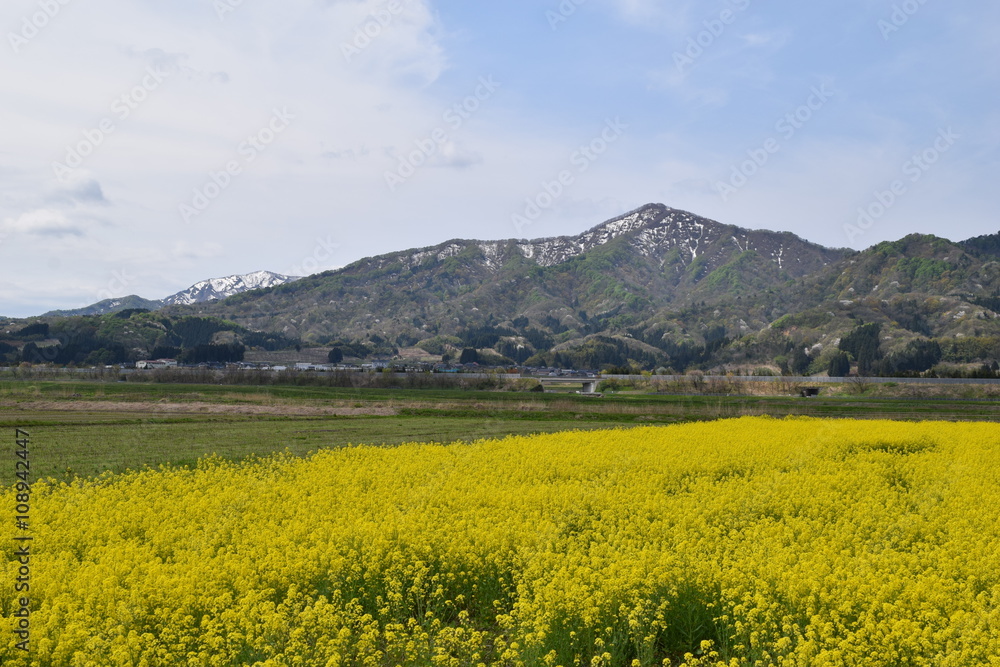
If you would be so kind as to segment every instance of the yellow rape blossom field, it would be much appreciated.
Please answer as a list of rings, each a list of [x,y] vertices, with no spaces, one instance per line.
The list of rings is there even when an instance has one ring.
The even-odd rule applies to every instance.
[[[32,510],[31,652],[26,661],[8,631],[0,662],[38,666],[465,666],[834,665],[967,667],[1000,664],[1000,425],[745,418],[711,423],[522,437],[446,446],[358,447],[235,463],[209,459],[194,469],[149,470],[68,483],[35,483]],[[2,577],[12,583],[19,567],[8,555]],[[7,594],[2,611],[12,626],[14,608]],[[4,523],[2,538],[11,545],[15,527]]]

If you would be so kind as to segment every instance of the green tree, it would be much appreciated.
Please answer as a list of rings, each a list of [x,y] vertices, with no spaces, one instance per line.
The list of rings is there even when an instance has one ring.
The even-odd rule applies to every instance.
[[[479,359],[479,354],[475,349],[471,348],[465,348],[462,352],[460,358],[459,363],[463,364],[472,363],[478,363]]]
[[[810,357],[806,354],[804,349],[800,346],[796,346],[790,361],[790,369],[793,375],[800,376],[806,374],[810,365],[811,361]]]
[[[880,336],[881,326],[877,323],[870,323],[860,325],[847,335],[842,338],[839,346],[840,350],[851,354],[858,361],[858,374],[863,375],[870,375],[875,363],[882,359],[882,352],[880,348]]]
[[[828,375],[831,377],[846,377],[850,372],[850,356],[845,352],[841,351],[831,358],[828,369]]]

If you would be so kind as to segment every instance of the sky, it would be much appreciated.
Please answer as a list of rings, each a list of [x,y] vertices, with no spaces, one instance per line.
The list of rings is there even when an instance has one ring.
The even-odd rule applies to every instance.
[[[741,227],[792,232],[818,244],[859,249],[917,232],[957,240],[1000,231],[1000,42],[1000,5],[993,0],[846,0],[835,3],[766,3],[759,0],[650,1],[646,0],[285,0],[279,3],[256,0],[4,0],[0,19],[0,315],[23,317],[131,294],[160,299],[205,279],[260,270],[299,275],[337,268],[367,256],[464,239],[537,238],[577,233],[648,203],[661,203]]]

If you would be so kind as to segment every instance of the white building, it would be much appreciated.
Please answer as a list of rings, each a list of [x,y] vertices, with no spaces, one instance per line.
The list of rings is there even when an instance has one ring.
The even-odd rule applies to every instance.
[[[157,369],[177,367],[178,363],[175,359],[160,359],[158,360],[146,360],[136,362],[136,369]]]

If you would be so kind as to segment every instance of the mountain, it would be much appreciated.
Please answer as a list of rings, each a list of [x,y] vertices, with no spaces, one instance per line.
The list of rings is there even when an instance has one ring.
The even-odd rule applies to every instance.
[[[913,234],[897,241],[880,243],[827,270],[808,277],[789,291],[789,299],[799,305],[796,312],[774,323],[777,329],[795,328],[834,332],[858,321],[882,323],[887,341],[919,337],[960,338],[1000,335],[1000,259],[991,248],[1000,250],[1000,235],[985,236],[957,243],[936,236]]]
[[[222,299],[249,291],[282,285],[301,279],[266,271],[259,271],[248,274],[231,276],[202,281],[181,292],[177,293],[162,300],[164,306],[169,305],[187,305]]]
[[[220,345],[272,350],[295,345],[338,347],[348,357],[390,356],[407,347],[406,356],[457,354],[474,347],[482,360],[584,368],[615,367],[752,371],[761,366],[796,372],[823,372],[847,352],[867,371],[888,374],[921,372],[935,366],[940,373],[963,372],[959,364],[991,365],[1000,360],[1000,233],[957,242],[933,236],[912,235],[860,251],[825,248],[788,233],[744,229],[652,203],[576,235],[530,240],[458,240],[363,259],[343,268],[210,301],[197,301],[260,282],[229,279],[193,287],[154,313],[121,313],[94,321],[51,318],[51,331],[118,332],[90,346],[122,356],[160,349]],[[19,346],[45,337],[46,322],[12,323],[5,340],[9,360]]]
[[[156,310],[171,305],[188,305],[221,299],[252,290],[273,287],[300,279],[267,271],[258,271],[248,274],[231,276],[203,281],[175,294],[159,300],[150,300],[134,295],[117,298],[107,299],[80,309],[60,311],[52,311],[42,317],[92,315],[100,315],[132,309]]]
[[[737,331],[759,328],[785,314],[780,289],[855,254],[849,250],[824,248],[788,233],[743,229],[654,203],[607,221],[579,235],[529,240],[514,239],[498,241],[452,240],[439,245],[363,259],[339,270],[312,275],[295,283],[170,312],[218,316],[254,330],[281,332],[319,345],[340,338],[413,343],[437,336],[457,336],[463,331],[526,319],[534,329],[547,332],[558,343],[608,331],[621,332],[651,320],[666,321],[687,312],[687,324],[679,326],[678,337],[695,337],[712,322]],[[713,305],[731,302],[726,315],[713,316]],[[773,303],[760,306],[757,296],[771,294]],[[707,306],[707,314],[692,315],[691,308]]]

